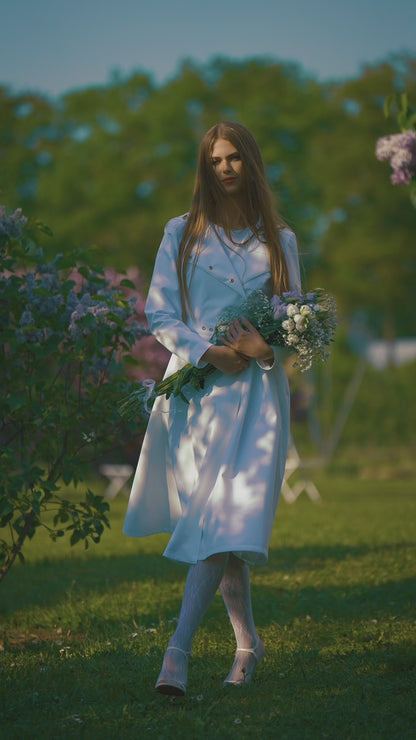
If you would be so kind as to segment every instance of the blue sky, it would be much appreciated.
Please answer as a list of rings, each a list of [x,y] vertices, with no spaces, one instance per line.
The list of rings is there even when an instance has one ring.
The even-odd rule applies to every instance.
[[[202,2],[195,0],[0,0],[1,45],[0,50],[0,83],[8,85],[14,92],[33,91],[54,95],[76,88],[105,83],[115,69],[125,75],[134,70],[142,70],[152,74],[158,83],[174,76],[182,59],[190,58],[203,63],[218,54],[234,59],[261,56],[300,63],[307,72],[322,80],[357,76],[363,64],[377,62],[396,52],[406,51],[416,55],[416,0],[213,0]]]

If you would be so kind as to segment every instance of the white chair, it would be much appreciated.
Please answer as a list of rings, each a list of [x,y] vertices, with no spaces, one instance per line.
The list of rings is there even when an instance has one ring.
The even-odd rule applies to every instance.
[[[292,437],[290,437],[289,445],[283,482],[281,490],[282,495],[288,503],[294,503],[304,490],[311,500],[315,502],[321,500],[320,493],[311,479],[306,475],[293,484],[289,484],[290,477],[298,470],[304,470],[308,467],[318,467],[322,464],[321,460],[302,461],[300,457]]]
[[[102,464],[99,469],[100,473],[110,481],[105,492],[105,497],[112,500],[124,487],[130,478],[133,472],[133,466],[125,464],[120,465],[110,464]]]

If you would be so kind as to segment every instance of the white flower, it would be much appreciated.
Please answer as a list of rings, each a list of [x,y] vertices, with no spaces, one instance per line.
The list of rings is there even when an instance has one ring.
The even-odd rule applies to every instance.
[[[295,328],[295,324],[293,320],[292,319],[288,319],[282,322],[282,328],[286,331],[291,331]]]
[[[300,314],[303,316],[313,315],[314,312],[313,311],[310,306],[306,305],[303,305],[300,310]]]
[[[299,342],[299,338],[296,334],[292,333],[289,333],[287,339],[287,343],[290,345],[295,345]]]
[[[308,319],[304,316],[303,316],[299,314],[294,317],[294,320],[296,324],[296,330],[300,332],[304,332],[306,329],[308,325]]]
[[[288,317],[292,317],[297,313],[297,309],[296,305],[292,304],[289,304],[287,308],[287,309],[286,313]]]

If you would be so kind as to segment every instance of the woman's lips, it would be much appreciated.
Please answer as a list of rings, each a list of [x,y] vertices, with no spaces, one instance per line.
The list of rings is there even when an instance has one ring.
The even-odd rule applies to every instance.
[[[228,184],[234,182],[235,182],[236,178],[230,177],[231,178],[226,178],[221,182]]]

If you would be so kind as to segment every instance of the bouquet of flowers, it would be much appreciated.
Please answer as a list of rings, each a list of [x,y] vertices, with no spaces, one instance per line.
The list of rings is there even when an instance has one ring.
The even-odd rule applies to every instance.
[[[226,338],[230,323],[235,319],[245,318],[253,324],[268,344],[291,349],[295,355],[294,366],[298,366],[302,372],[308,370],[316,359],[324,361],[329,357],[329,346],[333,339],[336,327],[336,306],[333,297],[319,289],[304,294],[294,291],[286,292],[281,296],[274,295],[270,298],[262,290],[254,291],[242,305],[227,308],[219,317],[211,341],[215,344],[221,344],[221,338]],[[203,369],[187,364],[177,372],[157,383],[151,380],[142,381],[137,389],[120,403],[120,414],[126,418],[133,418],[144,410],[148,415],[157,395],[176,396],[189,403],[183,392],[184,387],[188,384],[199,392],[204,388],[205,379],[218,370],[208,363]]]

